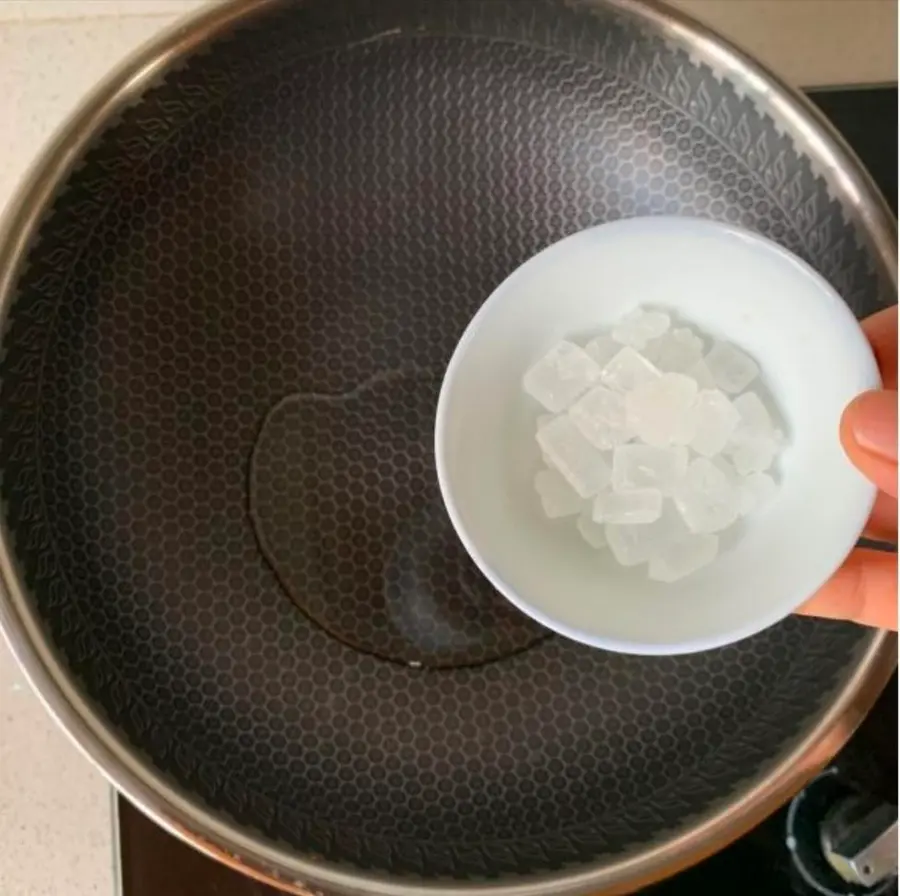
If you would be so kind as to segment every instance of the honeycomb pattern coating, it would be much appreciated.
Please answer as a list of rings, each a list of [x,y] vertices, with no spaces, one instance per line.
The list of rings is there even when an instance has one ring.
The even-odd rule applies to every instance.
[[[400,370],[380,376],[341,397],[294,395],[277,404],[263,424],[251,461],[250,509],[260,544],[290,596],[321,626],[347,644],[399,662],[436,667],[475,664],[507,656],[549,635],[546,630],[512,607],[479,573],[454,533],[441,502],[433,460],[434,398],[440,384],[440,372]]]
[[[739,645],[693,657],[645,659],[607,654],[552,637],[492,664],[415,670],[350,647],[297,610],[260,550],[247,506],[250,458],[267,414],[291,394],[342,395],[401,365],[439,371],[473,312],[505,275],[541,247],[581,227],[627,215],[669,212],[732,220],[782,242],[824,272],[859,315],[875,310],[886,299],[864,239],[792,143],[730,86],[680,52],[600,6],[551,0],[427,3],[420,0],[312,0],[278,9],[199,53],[120,117],[74,171],[42,227],[5,328],[0,371],[0,459],[4,515],[26,585],[73,678],[142,757],[230,822],[327,862],[414,878],[497,879],[604,862],[637,851],[719,804],[806,728],[855,665],[870,636],[840,624],[793,619]],[[336,507],[320,517],[321,530],[339,544]]]

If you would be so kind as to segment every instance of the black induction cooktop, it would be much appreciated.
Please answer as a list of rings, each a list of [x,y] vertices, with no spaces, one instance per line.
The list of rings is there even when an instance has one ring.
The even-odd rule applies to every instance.
[[[242,876],[194,851],[141,815],[125,799],[118,799],[121,896],[275,896],[275,890]],[[798,871],[785,843],[787,806],[738,841],[696,867],[643,892],[652,896],[695,896],[698,892],[727,893],[731,896],[807,896],[819,892]],[[847,139],[873,176],[896,214],[897,210],[897,87],[818,90],[809,94]],[[835,761],[834,767],[846,785],[895,801],[897,792],[897,678],[896,674],[863,725]]]

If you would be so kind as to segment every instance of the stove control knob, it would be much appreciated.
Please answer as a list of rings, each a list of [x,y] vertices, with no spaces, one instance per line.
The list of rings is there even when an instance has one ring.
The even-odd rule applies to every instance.
[[[896,881],[898,862],[898,822],[897,807],[855,791],[842,781],[837,768],[831,768],[817,777],[792,801],[787,814],[786,843],[798,875],[797,892],[822,894],[826,896],[875,896],[892,892]]]
[[[825,858],[837,874],[848,883],[870,888],[896,875],[898,868],[898,808],[863,795],[851,795],[842,799],[829,811],[820,827],[820,844]]]

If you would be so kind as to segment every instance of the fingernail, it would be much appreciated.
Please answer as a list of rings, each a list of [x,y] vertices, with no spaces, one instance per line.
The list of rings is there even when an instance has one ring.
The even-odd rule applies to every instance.
[[[868,392],[856,398],[847,410],[848,423],[854,440],[861,449],[878,457],[896,462],[898,437],[897,428],[897,393],[889,391]]]

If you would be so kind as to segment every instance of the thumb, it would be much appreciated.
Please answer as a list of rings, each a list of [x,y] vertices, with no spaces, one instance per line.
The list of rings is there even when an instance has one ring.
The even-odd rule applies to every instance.
[[[870,479],[879,489],[893,497],[897,497],[898,406],[898,391],[869,391],[857,397],[845,410],[841,423],[841,437],[844,448],[850,459],[866,477]]]

